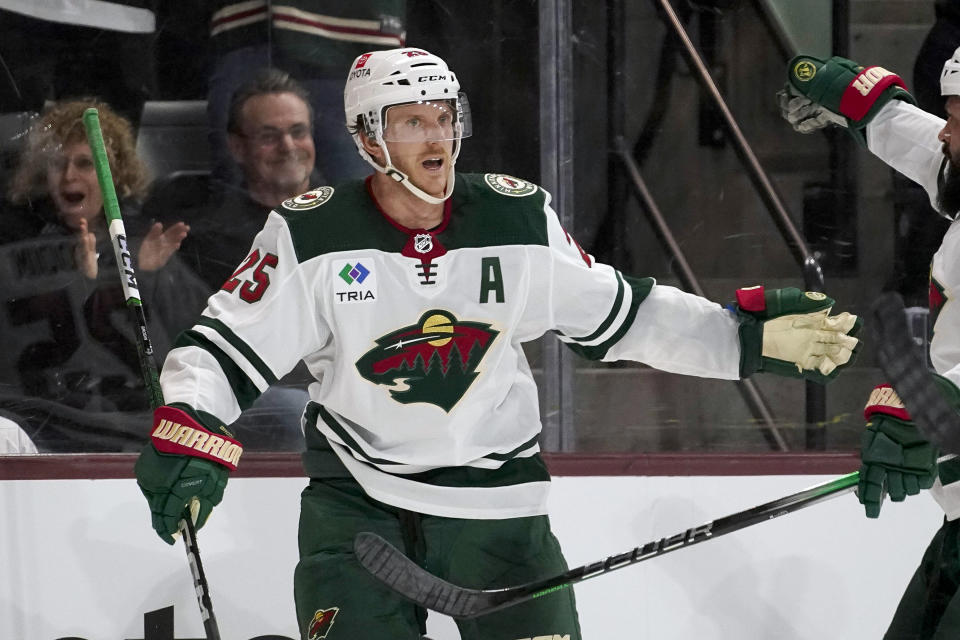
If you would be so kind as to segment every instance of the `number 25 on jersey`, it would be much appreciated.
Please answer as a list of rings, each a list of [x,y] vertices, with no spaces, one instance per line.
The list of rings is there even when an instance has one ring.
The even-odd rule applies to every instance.
[[[239,297],[246,302],[255,303],[261,299],[270,283],[268,270],[276,267],[278,263],[278,258],[275,254],[267,253],[261,257],[260,249],[254,249],[241,265],[223,285],[221,289],[230,293],[234,292],[239,286]]]

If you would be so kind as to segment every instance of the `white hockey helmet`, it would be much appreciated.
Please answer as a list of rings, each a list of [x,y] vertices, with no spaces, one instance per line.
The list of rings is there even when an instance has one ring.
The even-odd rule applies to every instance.
[[[365,53],[355,59],[348,75],[344,93],[344,104],[347,128],[352,132],[360,155],[378,171],[385,173],[402,184],[418,197],[430,203],[441,203],[452,195],[454,184],[454,166],[460,150],[462,138],[469,137],[471,133],[469,105],[456,77],[441,58],[421,49],[413,48],[403,48]],[[393,166],[384,141],[384,122],[387,108],[400,104],[442,102],[451,106],[455,116],[452,136],[453,146],[447,184],[443,198],[437,198],[424,192],[411,182],[408,176]],[[385,166],[379,165],[363,147],[361,135],[373,139],[382,147],[385,155]]]
[[[942,96],[960,96],[960,47],[958,47],[950,58],[944,63],[940,83]]]

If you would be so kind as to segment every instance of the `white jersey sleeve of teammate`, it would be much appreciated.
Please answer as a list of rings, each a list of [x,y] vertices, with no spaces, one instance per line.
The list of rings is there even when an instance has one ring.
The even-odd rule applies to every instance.
[[[891,100],[877,115],[867,127],[867,142],[869,150],[890,166],[924,188],[933,207],[937,207],[938,178],[945,167],[945,157],[941,150],[938,134],[945,124],[944,120],[901,100]]]

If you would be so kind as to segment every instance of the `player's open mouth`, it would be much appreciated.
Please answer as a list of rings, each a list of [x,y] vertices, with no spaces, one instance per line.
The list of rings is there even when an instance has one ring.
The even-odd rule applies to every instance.
[[[62,192],[61,196],[64,201],[69,204],[78,204],[84,200],[86,194],[75,192]]]
[[[430,158],[422,162],[422,164],[425,168],[429,170],[436,170],[441,168],[443,164],[442,158]]]

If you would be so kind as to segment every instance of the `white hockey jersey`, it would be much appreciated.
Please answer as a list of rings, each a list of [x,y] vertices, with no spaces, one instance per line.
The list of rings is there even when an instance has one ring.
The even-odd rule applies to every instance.
[[[535,185],[503,174],[458,175],[454,194],[445,206],[443,224],[432,230],[407,230],[379,211],[364,181],[317,189],[290,200],[271,215],[243,264],[210,301],[197,325],[181,336],[162,368],[161,382],[167,403],[183,403],[204,419],[231,423],[255,398],[302,359],[315,378],[304,417],[308,449],[303,458],[307,475],[318,477],[349,471],[371,497],[400,508],[447,517],[504,518],[545,514],[549,477],[539,453],[540,424],[536,386],[521,345],[552,330],[584,357],[607,360],[631,359],[668,371],[705,377],[739,379],[740,350],[737,319],[719,305],[647,279],[632,279],[586,254],[560,226],[547,193]]]
[[[938,181],[947,167],[938,134],[945,124],[944,120],[902,101],[894,100],[884,106],[867,128],[868,148],[883,161],[921,186],[927,191],[932,207],[937,208]],[[960,309],[957,305],[960,292],[960,225],[955,221],[949,228],[932,260],[930,283],[930,315],[933,332],[930,347],[931,360],[936,371],[960,387]],[[940,466],[940,476],[930,491],[951,521],[960,516],[960,461],[951,461]]]

